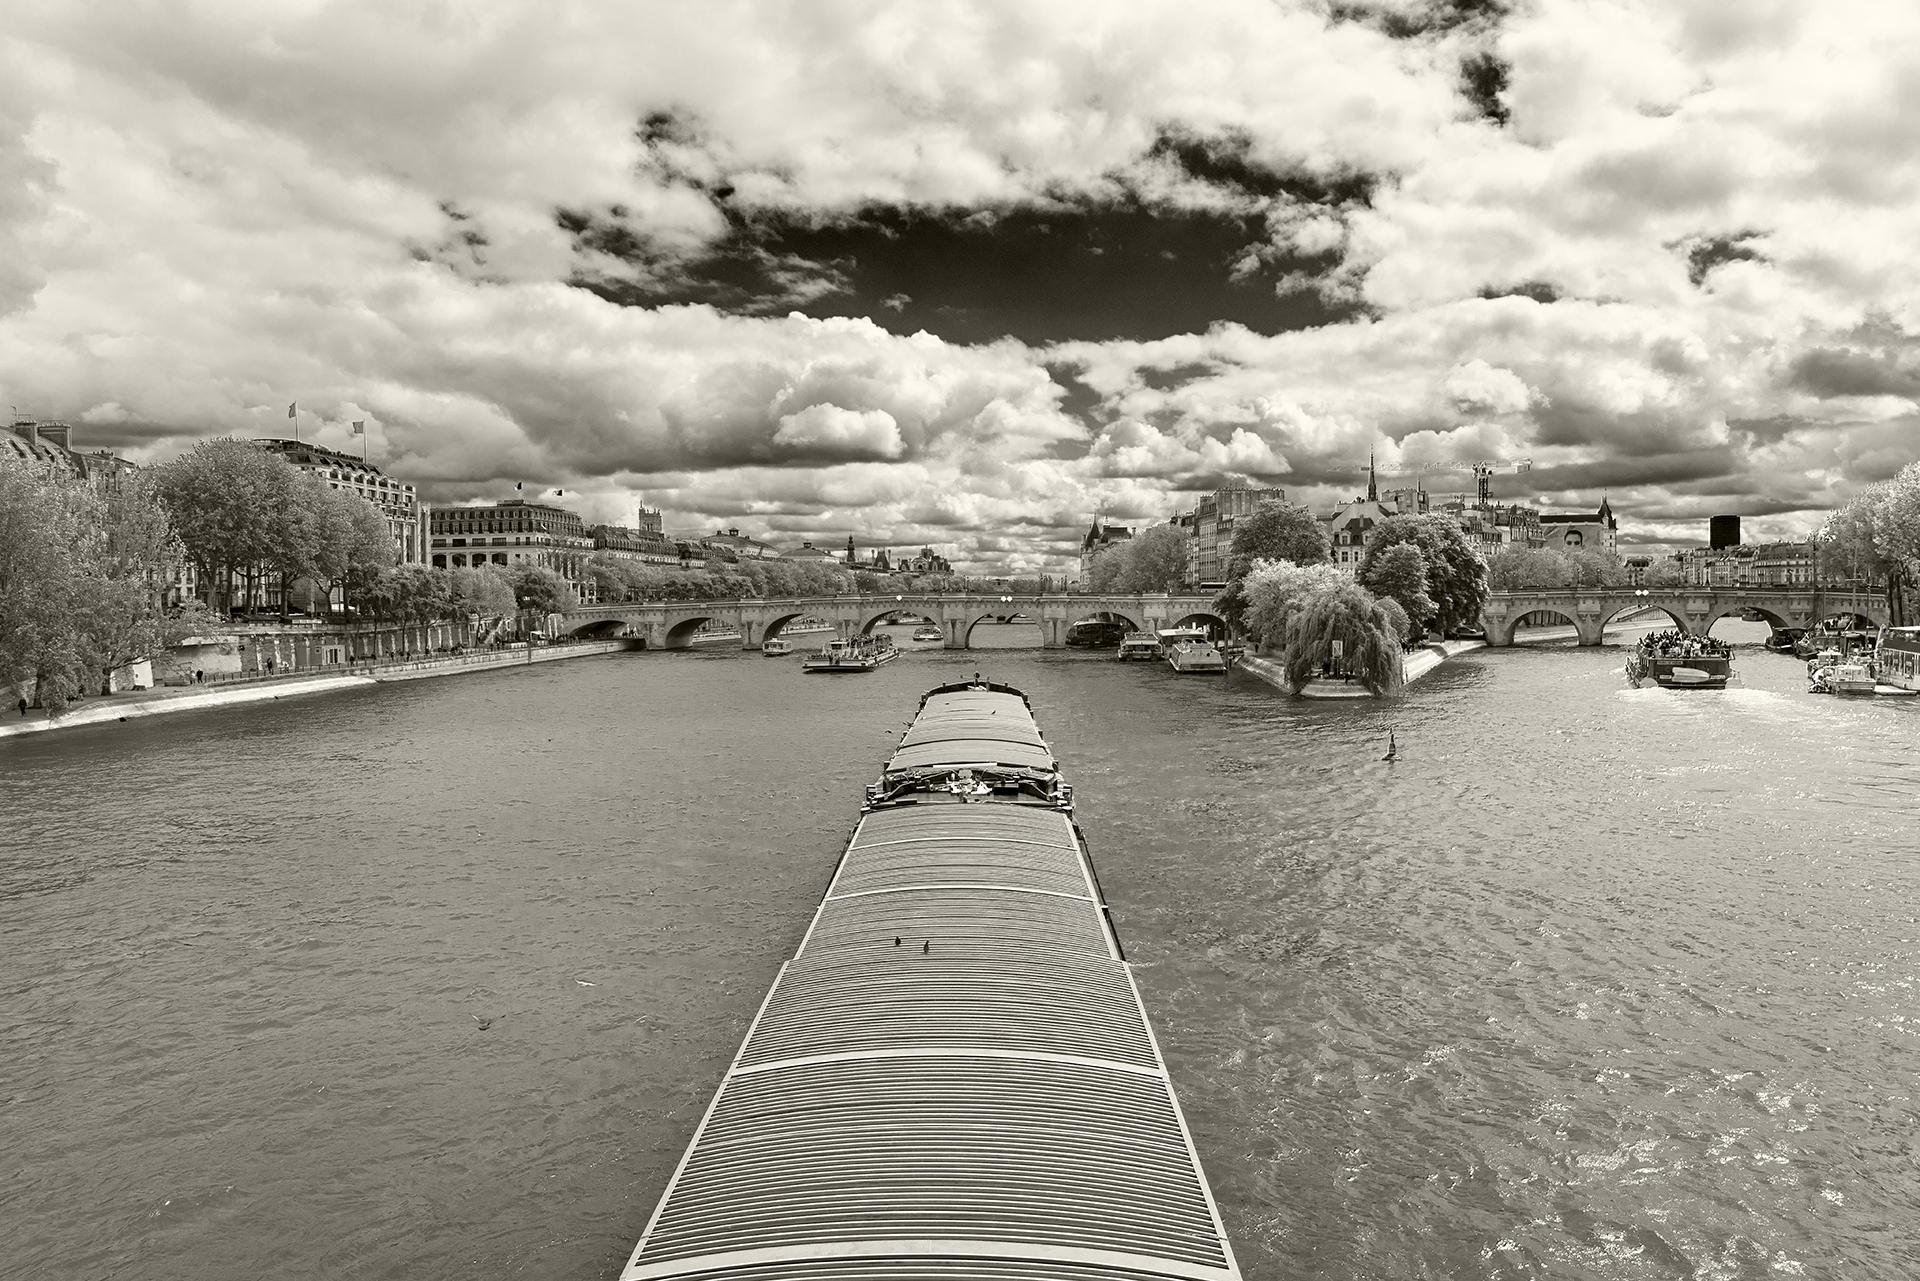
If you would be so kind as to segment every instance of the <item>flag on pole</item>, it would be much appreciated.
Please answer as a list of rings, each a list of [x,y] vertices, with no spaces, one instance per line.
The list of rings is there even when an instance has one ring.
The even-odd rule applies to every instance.
[[[357,420],[352,422],[351,426],[352,434],[357,435],[365,435],[366,424],[364,420]]]
[[[287,412],[287,417],[291,419],[296,418],[296,403],[290,403]]]

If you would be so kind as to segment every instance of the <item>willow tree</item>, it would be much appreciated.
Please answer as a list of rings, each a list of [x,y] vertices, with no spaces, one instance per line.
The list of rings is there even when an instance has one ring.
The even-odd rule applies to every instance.
[[[1284,664],[1286,682],[1298,692],[1339,648],[1337,662],[1375,696],[1399,692],[1404,686],[1403,652],[1400,637],[1405,626],[1404,614],[1398,621],[1384,603],[1353,581],[1342,581],[1311,593],[1287,619]]]
[[[1284,651],[1290,618],[1316,593],[1329,590],[1350,581],[1342,570],[1332,564],[1300,565],[1284,561],[1257,560],[1239,582],[1244,600],[1241,628],[1262,649],[1277,652]]]

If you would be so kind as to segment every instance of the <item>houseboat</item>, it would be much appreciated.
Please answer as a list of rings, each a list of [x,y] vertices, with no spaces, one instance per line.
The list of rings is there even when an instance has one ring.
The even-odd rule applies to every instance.
[[[897,657],[899,652],[889,635],[880,634],[830,641],[823,649],[805,657],[802,664],[803,671],[809,673],[850,674],[871,671]]]
[[[779,637],[765,639],[761,646],[761,654],[766,657],[785,657],[791,655],[794,651],[789,641]]]
[[[1920,693],[1920,626],[1885,627],[1880,631],[1874,671],[1878,688]]]
[[[1101,620],[1087,620],[1070,624],[1063,642],[1070,647],[1086,647],[1099,648],[1116,647],[1123,641],[1128,633],[1125,624]]]

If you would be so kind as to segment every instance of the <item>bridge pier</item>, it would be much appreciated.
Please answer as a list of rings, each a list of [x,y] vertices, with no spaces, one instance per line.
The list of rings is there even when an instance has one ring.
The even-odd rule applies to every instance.
[[[1049,617],[1042,620],[1043,649],[1056,649],[1065,648],[1065,634],[1068,624],[1063,618]]]

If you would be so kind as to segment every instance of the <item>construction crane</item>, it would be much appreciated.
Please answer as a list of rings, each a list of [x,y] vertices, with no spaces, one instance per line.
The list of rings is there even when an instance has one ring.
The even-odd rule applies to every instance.
[[[1419,470],[1470,471],[1476,476],[1477,506],[1484,509],[1490,505],[1489,496],[1490,478],[1495,472],[1510,467],[1517,473],[1528,472],[1533,464],[1531,458],[1514,459],[1486,459],[1467,462],[1447,462],[1428,464]]]
[[[1532,458],[1513,459],[1486,459],[1467,462],[1439,462],[1419,463],[1378,473],[1371,459],[1365,473],[1369,476],[1369,497],[1375,497],[1375,475],[1399,476],[1404,475],[1416,475],[1422,477],[1430,471],[1471,471],[1477,478],[1477,505],[1483,508],[1489,506],[1490,477],[1497,471],[1510,467],[1517,473],[1524,473],[1532,467]]]

